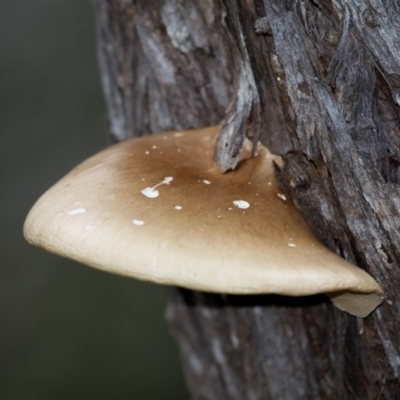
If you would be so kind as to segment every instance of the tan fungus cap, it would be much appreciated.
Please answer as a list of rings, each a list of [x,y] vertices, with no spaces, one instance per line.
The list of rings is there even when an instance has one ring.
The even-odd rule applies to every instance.
[[[272,162],[276,158],[262,147],[258,157],[242,161],[235,170],[226,174],[219,173],[213,158],[219,126],[203,129],[154,135],[127,141],[113,146],[86,160],[57,183],[40,198],[29,214],[24,227],[25,238],[31,243],[58,254],[106,271],[152,282],[210,292],[230,294],[276,294],[299,296],[326,293],[338,308],[358,316],[366,316],[382,302],[383,290],[370,275],[331,252],[316,240],[294,203],[282,193],[274,177]]]

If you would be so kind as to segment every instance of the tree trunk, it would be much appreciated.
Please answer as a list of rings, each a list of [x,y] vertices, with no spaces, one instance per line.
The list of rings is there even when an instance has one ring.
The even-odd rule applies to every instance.
[[[295,200],[317,237],[332,250],[369,272],[385,288],[386,302],[365,320],[337,311],[323,297],[293,298],[274,296],[236,296],[214,295],[177,289],[168,307],[167,316],[180,347],[188,385],[194,399],[291,399],[400,399],[400,292],[397,288],[400,281],[400,106],[400,5],[394,0],[285,0],[95,0],[98,28],[100,69],[107,103],[111,135],[116,141],[159,131],[207,126],[224,121],[216,158],[222,172],[235,167],[238,151],[246,134],[256,142],[260,140],[274,152],[283,156],[284,166],[277,171],[277,177],[283,189]]]

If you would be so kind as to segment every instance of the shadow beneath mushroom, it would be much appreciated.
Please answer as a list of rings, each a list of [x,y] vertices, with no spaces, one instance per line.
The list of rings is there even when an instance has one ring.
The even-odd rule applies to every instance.
[[[173,297],[180,297],[180,301],[189,307],[194,307],[203,306],[211,308],[236,307],[239,308],[265,307],[269,306],[282,307],[289,307],[298,308],[313,307],[320,304],[329,304],[330,302],[328,298],[323,295],[315,295],[296,297],[277,295],[222,295],[218,294],[194,291],[182,288],[178,288],[174,292]]]

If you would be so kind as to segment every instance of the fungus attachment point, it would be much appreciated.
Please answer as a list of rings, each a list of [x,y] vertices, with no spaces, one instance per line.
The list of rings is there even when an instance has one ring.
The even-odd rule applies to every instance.
[[[40,198],[29,214],[24,227],[24,234],[29,242],[56,253],[106,271],[149,281],[203,291],[228,294],[274,294],[301,296],[325,293],[337,307],[352,314],[365,317],[384,300],[382,289],[370,275],[331,252],[315,239],[294,203],[288,197],[284,202],[278,195],[279,187],[274,177],[273,162],[280,159],[271,155],[266,148],[260,148],[257,157],[243,160],[233,172],[220,174],[212,158],[219,130],[219,126],[191,131],[175,132],[138,138],[112,146],[79,165]],[[162,148],[162,153],[148,158],[146,152],[150,148]],[[173,180],[173,187],[161,193],[156,189],[163,185],[169,185]],[[143,181],[160,183],[143,189]],[[75,206],[78,197],[86,209]],[[198,183],[199,177],[208,187]]]

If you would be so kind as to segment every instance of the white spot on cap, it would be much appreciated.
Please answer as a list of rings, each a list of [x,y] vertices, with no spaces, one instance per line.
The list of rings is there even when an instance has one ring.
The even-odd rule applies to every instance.
[[[142,220],[138,220],[134,219],[132,222],[133,224],[137,226],[141,226],[144,225],[144,221]]]
[[[145,151],[145,154],[148,155],[151,153],[149,151]]]
[[[277,196],[281,199],[285,201],[286,201],[286,196],[284,194],[278,193]]]
[[[176,137],[181,137],[185,135],[181,132],[177,132],[173,135]]]
[[[155,190],[154,188],[148,187],[142,190],[141,189],[141,193],[145,196],[149,198],[155,198],[159,196],[159,191]]]
[[[241,200],[237,200],[233,201],[233,204],[237,207],[241,209],[246,209],[250,207],[250,205],[247,201]]]
[[[164,184],[168,186],[173,179],[173,177],[165,177],[164,180],[153,187],[146,187],[145,189],[141,190],[141,193],[145,196],[149,198],[155,198],[159,196],[159,194],[158,190],[154,190],[159,186]]]
[[[69,215],[73,215],[82,214],[86,212],[86,209],[84,208],[76,208],[78,209],[74,209],[69,211],[68,212]]]
[[[152,145],[152,149],[157,149],[157,146],[156,145]]]
[[[175,206],[176,211],[177,210],[181,210],[182,208],[182,206]]]
[[[87,231],[91,231],[95,229],[96,227],[96,225],[89,224],[85,226],[85,228]]]
[[[288,243],[287,246],[290,247],[295,247],[297,246],[293,243]]]
[[[203,183],[207,185],[210,185],[212,183],[208,180],[202,180]]]

